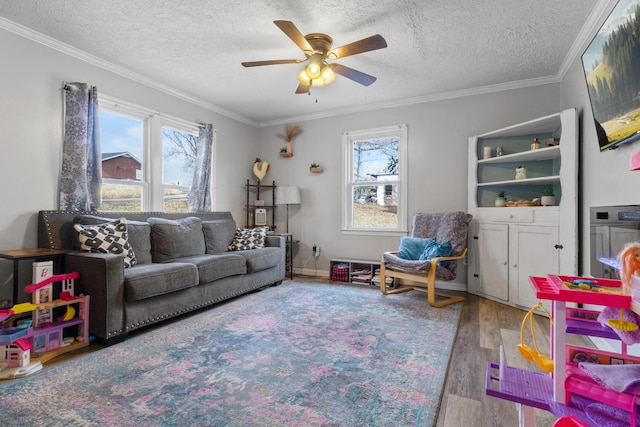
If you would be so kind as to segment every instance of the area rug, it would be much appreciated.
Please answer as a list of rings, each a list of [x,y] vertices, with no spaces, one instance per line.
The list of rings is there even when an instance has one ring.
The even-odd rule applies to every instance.
[[[25,378],[0,382],[0,425],[97,426],[433,426],[435,422],[449,359],[459,320],[461,303],[438,309],[429,306],[424,294],[418,292],[384,296],[374,288],[347,285],[286,282],[281,285],[250,294],[136,335],[119,344],[58,364]]]

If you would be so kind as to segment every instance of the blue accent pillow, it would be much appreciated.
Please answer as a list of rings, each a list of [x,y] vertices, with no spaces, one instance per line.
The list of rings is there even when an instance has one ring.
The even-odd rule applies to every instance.
[[[432,258],[448,256],[451,255],[452,250],[452,246],[449,240],[442,243],[437,243],[433,238],[433,242],[429,243],[425,248],[419,259],[424,260],[430,261]],[[446,267],[449,261],[439,261],[438,264],[440,266]]]
[[[403,259],[410,260],[419,260],[425,249],[429,244],[435,243],[435,238],[418,238],[403,236],[401,238],[400,247],[397,254],[398,257]]]

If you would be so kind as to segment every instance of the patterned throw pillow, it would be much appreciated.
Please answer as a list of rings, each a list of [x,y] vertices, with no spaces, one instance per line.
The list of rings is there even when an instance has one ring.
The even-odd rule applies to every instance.
[[[79,238],[81,249],[87,251],[101,253],[117,254],[123,257],[125,268],[134,266],[137,262],[135,254],[128,241],[126,218],[121,218],[115,221],[96,225],[88,225],[74,224],[74,228],[79,234]]]
[[[228,247],[229,251],[234,251],[249,250],[264,247],[266,235],[267,235],[268,228],[264,227],[256,227],[258,228],[246,229],[237,229],[233,240]]]

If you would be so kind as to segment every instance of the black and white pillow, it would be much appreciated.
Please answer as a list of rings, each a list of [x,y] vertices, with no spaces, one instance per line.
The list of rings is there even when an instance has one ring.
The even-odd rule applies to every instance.
[[[256,227],[258,228],[246,229],[237,229],[233,240],[228,247],[229,251],[236,251],[249,250],[259,248],[263,248],[264,246],[268,228],[264,227]]]
[[[79,234],[79,241],[82,250],[93,252],[115,254],[122,256],[124,260],[124,264],[125,268],[131,267],[137,264],[135,254],[128,241],[126,218],[121,218],[112,222],[94,225],[88,225],[74,224],[74,228]]]

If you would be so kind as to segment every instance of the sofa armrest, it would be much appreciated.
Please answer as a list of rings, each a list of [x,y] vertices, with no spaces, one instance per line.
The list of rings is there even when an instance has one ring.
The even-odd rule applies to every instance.
[[[268,247],[280,247],[284,250],[286,250],[286,240],[284,236],[279,236],[267,235],[265,241],[265,246]]]
[[[90,314],[89,325],[90,333],[101,339],[115,341],[117,336],[125,333],[124,298],[124,265],[122,257],[118,255],[83,252],[68,253],[65,258],[65,267],[70,271],[75,271],[79,273],[79,277],[76,282],[78,291],[90,296]]]

